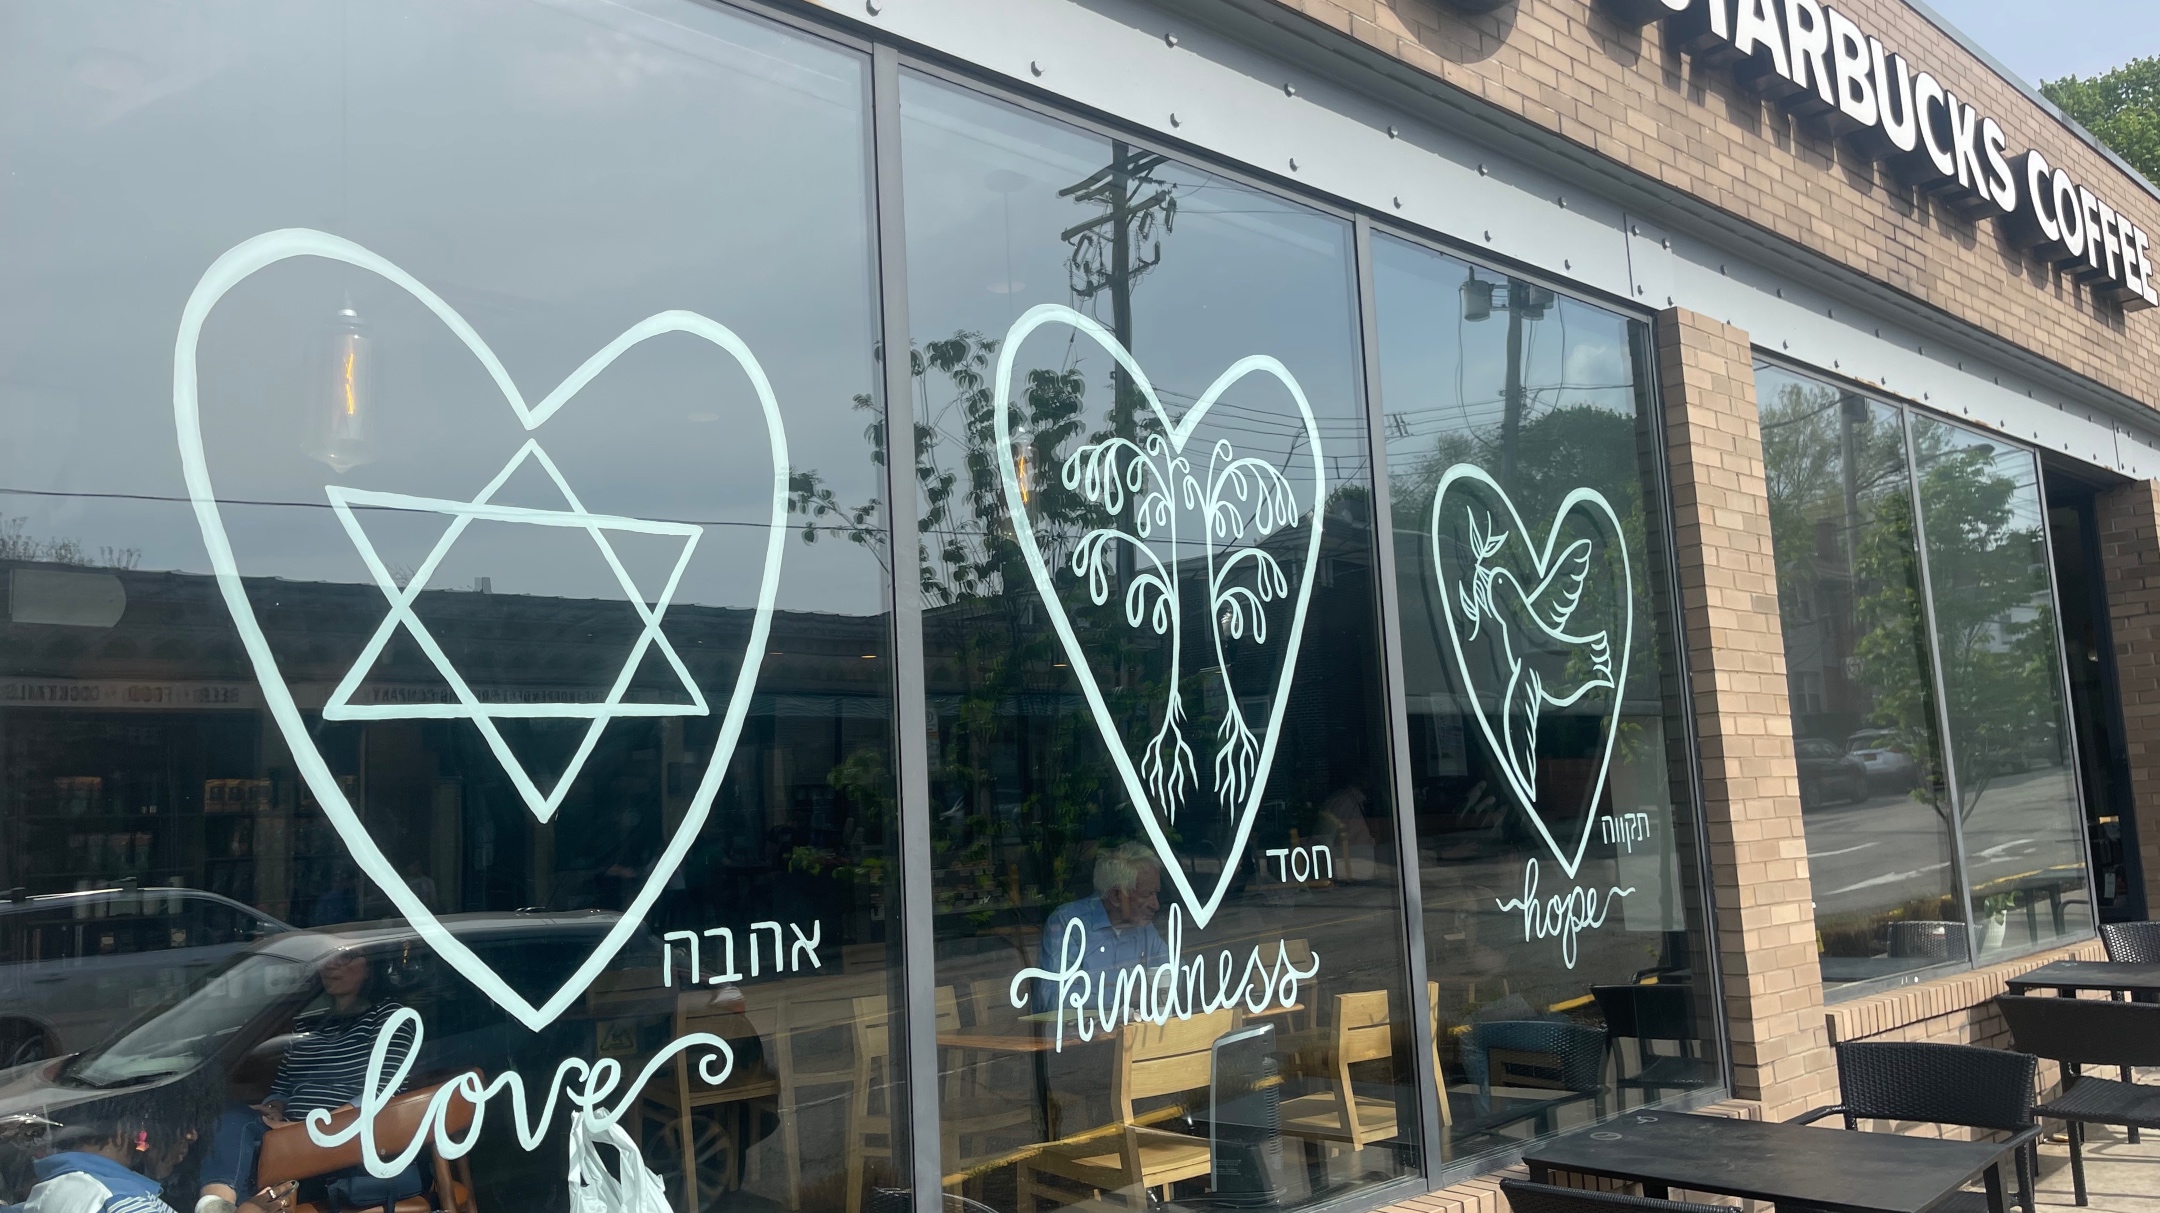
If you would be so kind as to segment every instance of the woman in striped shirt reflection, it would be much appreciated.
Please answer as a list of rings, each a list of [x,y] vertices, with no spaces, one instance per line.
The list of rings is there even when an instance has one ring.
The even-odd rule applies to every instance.
[[[367,956],[357,951],[337,952],[320,964],[319,974],[324,993],[333,1001],[329,1013],[310,1030],[295,1037],[282,1060],[267,1099],[262,1104],[230,1107],[218,1120],[201,1173],[203,1185],[195,1213],[230,1213],[239,1191],[253,1191],[257,1156],[267,1130],[302,1121],[315,1109],[333,1111],[356,1104],[364,1088],[370,1057],[385,1022],[401,1007],[393,1001],[375,997],[376,981]],[[404,1175],[381,1181],[362,1172],[325,1177],[329,1182],[368,1187],[366,1204],[385,1204],[419,1193],[424,1185],[416,1162]],[[403,1033],[389,1042],[383,1072],[399,1069],[412,1045],[411,1035]]]

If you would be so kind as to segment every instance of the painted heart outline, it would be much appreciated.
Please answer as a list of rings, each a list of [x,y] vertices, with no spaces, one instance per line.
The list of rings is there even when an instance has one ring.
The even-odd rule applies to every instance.
[[[1510,496],[1483,468],[1467,463],[1448,467],[1435,490],[1428,532],[1453,664],[1482,734],[1517,800],[1569,878],[1578,872],[1596,823],[1596,810],[1608,777],[1631,654],[1634,604],[1631,561],[1617,515],[1603,494],[1585,486],[1569,491],[1557,506],[1541,549]],[[1516,714],[1509,707],[1521,701],[1531,705],[1529,746],[1534,752],[1536,716],[1542,706],[1570,706],[1600,687],[1612,689],[1605,736],[1581,834],[1571,853],[1558,842],[1537,807],[1536,771],[1515,756],[1523,741],[1511,728]],[[1480,638],[1490,620],[1506,653],[1512,633],[1498,608],[1509,606],[1510,590],[1519,609],[1516,630],[1527,623],[1543,630],[1536,642],[1574,647],[1587,666],[1574,673],[1574,683],[1545,692],[1531,663],[1520,659],[1500,697],[1503,718],[1497,728],[1465,645]],[[1578,511],[1587,511],[1608,542],[1618,549],[1622,607],[1619,645],[1612,646],[1607,632],[1568,631],[1585,587],[1593,551],[1586,537],[1560,548],[1560,540]],[[1450,518],[1463,510],[1477,564],[1468,582],[1454,575],[1445,540]],[[1487,569],[1485,561],[1501,555],[1517,539],[1530,556],[1537,589],[1525,593],[1511,569]],[[1490,513],[1495,502],[1505,513],[1499,520]]]
[[[728,328],[695,312],[663,311],[634,325],[596,352],[536,405],[529,405],[500,361],[469,323],[438,295],[396,265],[352,241],[312,229],[290,228],[260,234],[229,249],[208,268],[186,302],[175,346],[173,403],[181,460],[191,502],[222,594],[273,716],[303,777],[357,863],[438,954],[528,1028],[538,1031],[568,1008],[635,933],[702,829],[737,744],[767,646],[784,550],[788,455],[782,419],[770,382],[747,345]],[[202,438],[197,359],[201,329],[217,303],[240,282],[272,264],[302,256],[320,257],[375,273],[412,295],[450,329],[484,367],[527,432],[535,431],[623,353],[650,338],[671,332],[691,333],[734,357],[755,391],[765,418],[773,467],[772,505],[762,577],[747,646],[707,769],[685,814],[633,901],[586,960],[549,999],[536,1006],[507,984],[489,965],[450,932],[399,875],[366,829],[315,745],[249,602],[214,491]]]
[[[1043,304],[1031,308],[1010,327],[1000,346],[993,411],[1000,477],[1017,543],[1109,753],[1157,855],[1197,929],[1205,927],[1219,907],[1242,860],[1267,783],[1295,671],[1321,545],[1327,481],[1318,423],[1302,388],[1281,361],[1266,355],[1246,355],[1221,373],[1173,423],[1145,372],[1114,335],[1093,319],[1065,305]],[[1195,429],[1224,393],[1251,374],[1265,374],[1279,381],[1293,398],[1304,427],[1314,485],[1304,566],[1299,577],[1281,669],[1249,779],[1244,780],[1234,836],[1217,882],[1204,900],[1198,895],[1161,826],[1160,798],[1152,792],[1105,701],[1085,650],[1074,632],[1050,568],[1043,558],[1018,477],[1010,416],[1013,364],[1021,345],[1037,328],[1061,323],[1079,331],[1114,358],[1152,410],[1172,454],[1181,456]]]

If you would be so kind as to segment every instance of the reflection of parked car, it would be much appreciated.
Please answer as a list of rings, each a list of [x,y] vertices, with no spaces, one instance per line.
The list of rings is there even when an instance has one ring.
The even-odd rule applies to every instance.
[[[1834,742],[1818,738],[1802,738],[1795,742],[1802,806],[1858,801],[1867,797],[1869,783],[1866,769],[1858,759],[1840,750]]]
[[[474,1067],[492,1074],[518,1067],[536,1082],[566,1056],[587,1054],[593,1047],[590,1022],[570,1013],[537,1033],[527,1030],[434,954],[414,929],[401,921],[351,924],[283,934],[248,946],[217,967],[193,974],[160,1005],[100,1046],[76,1055],[0,1071],[0,1121],[23,1114],[41,1115],[63,1124],[95,1121],[108,1100],[207,1130],[206,1119],[231,1098],[252,1102],[264,1098],[289,1042],[330,1008],[317,973],[327,957],[357,951],[367,956],[383,996],[419,1011],[426,1025],[426,1040],[413,1072],[414,1083]],[[443,923],[513,987],[536,999],[560,985],[620,919],[614,911],[574,911],[445,915]],[[657,967],[660,942],[641,929],[627,942],[612,968]],[[560,1117],[549,1150],[558,1157],[564,1149]],[[508,1162],[530,1172],[530,1159],[519,1155]],[[192,1164],[174,1179],[183,1187]]]
[[[1919,780],[1919,764],[1896,742],[1895,733],[1886,729],[1870,729],[1854,733],[1847,739],[1847,752],[1864,766],[1870,788],[1879,791],[1904,791],[1916,786]]]
[[[122,887],[0,900],[0,1050],[0,1068],[86,1048],[217,965],[247,943],[293,928],[229,898],[195,889]]]

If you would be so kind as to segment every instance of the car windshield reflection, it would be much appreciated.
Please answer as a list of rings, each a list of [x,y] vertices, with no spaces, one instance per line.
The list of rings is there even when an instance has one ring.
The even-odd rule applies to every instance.
[[[178,999],[103,1045],[84,1053],[64,1071],[63,1077],[74,1084],[95,1087],[122,1086],[189,1070],[215,1054],[227,1041],[269,1009],[288,1000],[312,981],[309,965],[273,954],[249,953],[208,974],[196,987],[184,988]]]

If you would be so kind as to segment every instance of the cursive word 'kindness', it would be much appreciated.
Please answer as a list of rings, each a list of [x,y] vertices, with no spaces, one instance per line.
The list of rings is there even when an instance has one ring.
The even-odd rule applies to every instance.
[[[384,1022],[371,1051],[356,1119],[341,1129],[332,1129],[333,1112],[315,1108],[305,1119],[310,1140],[319,1147],[334,1148],[359,1138],[361,1159],[371,1174],[384,1179],[400,1175],[431,1142],[437,1155],[447,1161],[465,1156],[478,1143],[490,1101],[507,1091],[520,1144],[528,1152],[537,1149],[552,1123],[559,1096],[567,1092],[582,1132],[600,1137],[630,1110],[647,1082],[679,1054],[698,1047],[710,1050],[695,1066],[700,1080],[715,1087],[725,1083],[732,1070],[733,1054],[725,1039],[707,1032],[689,1033],[671,1041],[623,1088],[623,1065],[612,1057],[593,1062],[565,1057],[549,1080],[536,1121],[529,1114],[527,1093],[522,1075],[511,1069],[487,1081],[471,1070],[445,1080],[430,1099],[418,1130],[402,1152],[386,1159],[378,1149],[375,1120],[400,1092],[421,1052],[425,1029],[420,1013],[401,1007]],[[461,1099],[474,1106],[471,1124],[462,1137],[452,1134],[447,1113],[452,1101]],[[409,1028],[411,1041],[396,1067],[386,1065],[391,1041]]]
[[[1602,894],[1594,887],[1572,886],[1566,894],[1539,898],[1539,862],[1532,857],[1526,863],[1522,895],[1518,898],[1494,899],[1503,912],[1521,912],[1523,919],[1525,940],[1559,937],[1565,967],[1572,969],[1578,960],[1578,939],[1581,932],[1602,927],[1615,900],[1633,894],[1636,889],[1611,886]]]
[[[1056,1017],[1054,1049],[1061,1052],[1068,1019],[1082,1042],[1132,1021],[1163,1025],[1173,1018],[1184,1020],[1242,1004],[1252,1013],[1295,1006],[1300,984],[1316,978],[1321,963],[1318,952],[1311,953],[1308,967],[1300,968],[1290,959],[1286,942],[1278,941],[1272,965],[1264,956],[1264,945],[1255,946],[1240,967],[1232,950],[1204,951],[1187,961],[1182,956],[1184,926],[1181,906],[1170,908],[1166,962],[1150,967],[1139,963],[1112,971],[1090,972],[1086,963],[1089,952],[1086,926],[1077,917],[1068,921],[1060,941],[1059,967],[1054,970],[1031,966],[1021,970],[1010,983],[1009,997],[1014,1008],[1027,1006],[1029,981],[1043,981],[1054,986]]]

